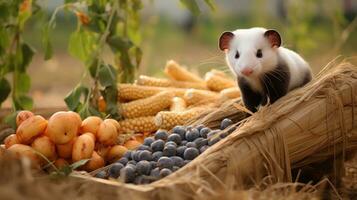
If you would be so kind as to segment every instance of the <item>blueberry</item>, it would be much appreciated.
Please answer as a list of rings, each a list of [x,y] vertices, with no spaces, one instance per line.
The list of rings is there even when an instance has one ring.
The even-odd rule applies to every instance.
[[[211,146],[218,142],[220,139],[219,137],[213,137],[215,138],[211,138],[208,142],[208,145]]]
[[[175,126],[172,130],[172,132],[177,134],[180,135],[181,139],[184,140],[185,138],[186,130],[184,126]]]
[[[182,140],[180,145],[183,146],[185,146],[186,145],[188,141],[186,140]]]
[[[127,166],[123,168],[120,171],[120,178],[122,178],[125,183],[130,183],[134,181],[135,179],[135,169],[131,167]]]
[[[141,152],[141,150],[138,150],[134,151],[134,152],[132,156],[132,159],[136,161],[136,162],[140,161],[140,157],[139,156]]]
[[[172,171],[174,172],[178,170],[179,169],[181,168],[177,166],[174,166]]]
[[[203,145],[200,149],[200,153],[202,153],[210,147],[206,145],[204,147]]]
[[[124,157],[120,158],[117,162],[123,164],[121,165],[126,165],[128,162],[128,158]]]
[[[160,139],[165,141],[166,139],[167,141],[168,135],[167,131],[163,130],[158,130],[155,134],[154,136],[155,140],[159,140]]]
[[[139,162],[138,162],[136,166],[136,170],[139,174],[144,175],[149,175],[149,174],[151,170],[151,165],[149,161],[143,160]]]
[[[152,169],[156,168],[158,164],[157,163],[156,161],[150,161],[151,167]]]
[[[147,137],[146,139],[145,137],[143,144],[147,146],[150,146],[153,141],[154,143],[155,139],[152,137]]]
[[[199,155],[199,151],[195,148],[192,147],[188,148],[187,148],[184,153],[184,159],[187,160],[192,160],[198,156]]]
[[[204,138],[207,138],[207,134],[211,131],[211,129],[207,127],[203,128],[200,130],[200,136]]]
[[[205,145],[207,145],[208,141],[207,139],[202,138],[198,138],[193,142],[197,145],[196,146],[198,149]]]
[[[147,150],[144,150],[140,152],[139,155],[139,160],[142,161],[142,160],[151,161],[152,159],[152,154],[151,152]]]
[[[229,126],[233,124],[232,120],[231,120],[227,118],[226,118],[221,121],[220,129],[223,130]]]
[[[151,148],[153,152],[160,151],[162,151],[164,147],[165,143],[163,140],[159,139],[155,141],[151,144]]]
[[[181,146],[177,148],[176,151],[176,155],[182,157],[183,157],[184,153],[184,151],[188,148],[185,146]]]
[[[107,172],[103,170],[103,171],[98,172],[95,176],[96,178],[107,179],[108,177],[108,176]]]
[[[222,139],[228,136],[230,134],[228,132],[224,132],[222,133],[218,136]]]
[[[176,147],[177,147],[177,144],[176,143],[172,141],[169,141],[165,143],[165,146],[172,145]]]
[[[160,170],[158,167],[156,168],[152,170],[151,169],[150,176],[151,176],[156,178],[160,176]]]
[[[181,167],[184,165],[184,161],[181,157],[177,156],[173,156],[169,158],[174,162],[174,166]]]
[[[156,151],[158,152],[154,152],[152,155],[154,161],[158,161],[160,157],[161,158],[163,156],[163,152],[161,151]]]
[[[217,133],[221,131],[219,130],[214,130],[210,131],[207,135],[207,138],[210,138],[217,134]]]
[[[162,157],[158,160],[158,167],[161,169],[165,168],[172,169],[172,168],[174,164],[172,160],[169,158],[164,156]]]
[[[193,129],[189,129],[186,133],[185,138],[186,136],[186,140],[190,142],[195,140],[196,139],[200,136],[199,133],[199,131],[195,128],[191,128]]]
[[[175,156],[176,154],[176,147],[172,145],[167,145],[169,146],[164,147],[163,151],[163,155],[166,156]]]
[[[151,148],[148,146],[144,145],[140,145],[137,149],[138,150],[146,150],[151,151]]]
[[[110,167],[108,171],[109,177],[116,178],[118,178],[120,174],[120,170],[124,167],[121,163],[115,163],[111,166]]]
[[[172,141],[179,145],[180,144],[182,140],[180,135],[175,133],[169,135],[167,140],[170,141]]]
[[[198,124],[200,125],[196,126],[196,128],[200,133],[201,128],[202,129],[206,127],[202,124]]]
[[[188,147],[192,147],[196,148],[197,146],[195,142],[189,142],[186,144],[186,147],[190,148]]]
[[[131,154],[132,156],[132,152],[133,151],[129,150],[125,152],[123,156],[124,158],[125,156],[128,160],[132,159]]]
[[[160,177],[165,177],[171,174],[173,172],[169,169],[165,168],[166,169],[161,169],[160,172]]]

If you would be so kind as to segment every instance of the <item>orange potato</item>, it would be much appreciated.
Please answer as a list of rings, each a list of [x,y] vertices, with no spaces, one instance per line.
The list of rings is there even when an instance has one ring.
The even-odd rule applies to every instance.
[[[42,116],[38,115],[34,116],[33,116],[27,119],[20,124],[16,131],[16,135],[19,142],[19,143],[24,144],[30,144],[33,140],[35,138],[45,131],[46,128],[48,123],[47,122]]]
[[[136,149],[137,147],[141,145],[141,143],[135,140],[130,140],[126,141],[124,145],[127,149],[132,150]]]
[[[7,149],[11,146],[15,144],[20,144],[20,143],[17,138],[16,134],[12,134],[8,136],[7,136],[4,141],[5,147]]]
[[[81,125],[81,121],[79,116],[77,113],[60,111],[52,115],[48,121],[48,126],[47,133],[51,140],[56,144],[63,144],[67,143],[77,136],[77,134]]]
[[[92,156],[88,162],[83,166],[83,169],[89,172],[92,171],[93,171],[102,167],[104,167],[105,163],[104,159],[99,155],[98,154],[98,153],[94,151],[92,154]]]
[[[107,161],[110,162],[114,162],[122,157],[128,150],[125,146],[120,145],[116,145],[111,148],[110,149],[106,157]]]
[[[135,140],[142,144],[144,142],[145,136],[142,134],[135,134],[133,137]]]
[[[94,134],[89,132],[85,132],[87,133],[82,133],[88,135],[92,138],[95,143],[96,139],[96,138]]]
[[[68,161],[62,158],[58,158],[54,163],[55,166],[59,169],[63,168],[64,167],[69,165],[69,163],[67,162]]]
[[[100,117],[94,116],[90,116],[83,120],[81,125],[80,132],[83,133],[88,132],[92,133],[96,135],[98,129],[100,125],[103,121]]]
[[[108,122],[109,122],[113,124],[116,128],[119,134],[120,130],[120,125],[118,121],[114,119],[106,119],[103,121]]]
[[[93,153],[95,144],[93,139],[90,135],[86,134],[82,134],[84,135],[80,135],[75,141],[73,145],[72,154],[72,161],[75,162],[80,160],[85,159],[91,158],[92,154]]]
[[[38,156],[35,152],[32,147],[22,144],[15,144],[8,148],[9,153],[10,152],[13,153],[16,157],[20,158],[21,157],[25,157],[29,159],[32,163],[35,166],[39,166],[40,160]]]
[[[106,103],[102,95],[100,98],[99,96],[98,103],[98,108],[100,112],[105,112],[106,110]]]
[[[100,125],[98,130],[97,133],[97,137],[99,142],[105,145],[112,145],[116,144],[118,133],[117,129],[114,124],[110,121],[103,121]]]
[[[29,118],[33,116],[35,116],[33,115],[35,114],[30,111],[24,110],[22,111],[21,111],[17,114],[16,119],[16,123],[17,127],[24,121]]]
[[[57,157],[55,144],[46,136],[42,136],[37,138],[32,142],[31,147],[39,153],[41,154],[51,161],[55,160]]]
[[[58,156],[65,159],[68,159],[72,157],[72,153],[73,145],[75,141],[78,138],[75,138],[73,139],[69,142],[65,144],[57,144],[56,147]]]

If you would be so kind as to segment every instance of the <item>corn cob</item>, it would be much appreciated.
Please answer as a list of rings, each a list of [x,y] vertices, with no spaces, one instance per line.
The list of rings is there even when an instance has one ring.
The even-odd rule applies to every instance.
[[[238,87],[231,87],[233,88],[228,88],[221,91],[220,90],[220,94],[221,98],[227,98],[231,99],[240,97],[241,95],[240,91]]]
[[[182,67],[176,62],[172,60],[169,60],[166,64],[165,70],[165,74],[172,79],[178,81],[197,82],[201,83],[205,81],[204,80],[198,76],[190,72],[186,69]]]
[[[173,92],[176,96],[183,97],[184,94],[186,90],[187,89],[181,88],[163,87],[147,86],[131,84],[118,84],[119,94],[118,96],[120,100],[129,101],[146,98],[154,95],[159,93],[163,91],[169,91]]]
[[[119,121],[120,126],[122,131],[127,132],[134,132],[138,133],[147,132],[152,132],[158,130],[157,126],[156,126],[154,121],[155,117],[153,116],[150,116],[146,117],[140,117],[131,119],[127,119]]]
[[[232,80],[215,74],[211,72],[207,72],[205,76],[205,80],[208,88],[211,90],[216,91],[220,91],[227,88],[233,87],[235,86],[235,82]]]
[[[180,112],[185,110],[187,106],[185,100],[182,98],[178,97],[174,97],[172,100],[172,103],[170,107],[170,111],[173,111]]]
[[[136,83],[139,85],[153,86],[162,87],[167,87],[186,88],[205,89],[207,89],[205,82],[193,82],[179,81],[164,79],[157,78],[141,75],[138,79]]]
[[[211,102],[216,100],[220,98],[219,97],[218,93],[210,91],[202,90],[191,89],[187,90],[183,98],[188,105],[192,105],[197,104],[204,102]]]
[[[229,77],[222,71],[214,69],[213,69],[209,72],[211,73],[218,76],[225,78]]]
[[[207,110],[207,108],[205,107],[196,107],[198,108],[193,108],[189,110],[183,112],[167,111],[163,111],[158,113],[155,117],[155,125],[160,129],[164,129],[169,130],[173,128],[174,126],[178,125],[182,125],[189,121],[191,119],[198,116],[198,115]]]
[[[171,105],[171,100],[174,96],[174,93],[167,91],[163,91],[153,96],[143,99],[132,101],[128,103],[123,103],[121,108],[122,110],[122,114],[124,118],[133,118],[145,116],[152,116],[163,110],[167,108]]]

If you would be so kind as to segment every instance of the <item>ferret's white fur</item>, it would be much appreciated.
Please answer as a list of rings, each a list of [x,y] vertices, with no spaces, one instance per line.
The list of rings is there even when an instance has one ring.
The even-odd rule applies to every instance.
[[[290,71],[290,80],[288,88],[289,91],[302,84],[306,75],[310,70],[309,64],[299,55],[293,51],[283,47],[272,47],[268,40],[263,36],[267,29],[263,28],[251,28],[249,29],[239,29],[233,32],[234,36],[229,45],[229,49],[226,53],[226,60],[232,72],[239,78],[240,76],[244,76],[241,72],[244,68],[248,67],[253,69],[253,73],[250,75],[245,77],[253,88],[258,91],[262,91],[262,86],[258,78],[263,74],[271,71],[276,68],[280,60],[284,62]],[[263,57],[261,58],[256,57],[256,53],[258,49],[262,50]],[[236,52],[238,51],[240,55],[238,59],[235,58]]]

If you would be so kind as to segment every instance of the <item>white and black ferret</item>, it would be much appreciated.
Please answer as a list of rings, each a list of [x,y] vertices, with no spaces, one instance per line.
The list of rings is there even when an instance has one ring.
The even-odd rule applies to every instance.
[[[310,81],[312,77],[311,71],[308,63],[299,55],[293,51],[281,46],[282,42],[280,35],[277,31],[258,27],[247,29],[238,29],[232,32],[224,32],[219,39],[219,48],[226,53],[226,60],[228,65],[231,70],[237,77],[238,81],[238,85],[241,91],[244,104],[251,112],[256,112],[259,106],[267,104],[267,102],[273,103],[278,99],[297,87],[301,87]]]

